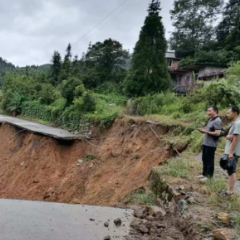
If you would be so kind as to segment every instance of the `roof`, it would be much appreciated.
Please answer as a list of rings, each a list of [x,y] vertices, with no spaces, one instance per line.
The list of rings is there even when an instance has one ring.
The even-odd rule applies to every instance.
[[[227,65],[215,63],[192,63],[187,66],[182,67],[179,69],[186,70],[197,70],[204,67],[210,67],[223,68],[227,68]]]
[[[165,55],[167,59],[168,58],[172,58],[175,59],[176,58],[175,53],[175,51],[167,51]]]

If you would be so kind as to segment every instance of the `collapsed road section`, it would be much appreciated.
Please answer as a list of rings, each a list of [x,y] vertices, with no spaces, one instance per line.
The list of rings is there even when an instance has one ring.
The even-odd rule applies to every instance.
[[[30,132],[47,136],[62,140],[75,140],[79,138],[80,136],[73,134],[65,130],[57,128],[47,126],[42,124],[31,122],[17,118],[0,115],[0,123],[7,123],[11,125],[19,128],[28,130]]]
[[[8,200],[2,199],[0,202],[0,210],[1,214],[0,223],[0,238],[6,240],[31,240],[35,239],[42,240],[86,240],[121,239],[128,235],[131,221],[133,219],[131,210],[113,208],[78,205],[74,205],[55,203],[49,203],[28,201]],[[115,224],[117,219],[122,224]]]

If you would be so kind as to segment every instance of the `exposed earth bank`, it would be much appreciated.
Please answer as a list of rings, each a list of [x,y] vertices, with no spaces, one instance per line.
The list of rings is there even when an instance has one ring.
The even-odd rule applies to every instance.
[[[123,119],[117,119],[111,129],[102,132],[97,129],[93,130],[92,139],[83,139],[78,141],[68,142],[61,142],[54,139],[43,136],[33,134],[26,131],[19,132],[20,129],[4,124],[0,128],[0,198],[5,198],[27,200],[34,200],[70,203],[76,203],[96,205],[113,206],[117,204],[129,193],[137,189],[146,185],[147,179],[152,168],[162,163],[172,155],[171,147],[160,142],[149,126],[161,137],[168,136],[172,130],[168,127]]]

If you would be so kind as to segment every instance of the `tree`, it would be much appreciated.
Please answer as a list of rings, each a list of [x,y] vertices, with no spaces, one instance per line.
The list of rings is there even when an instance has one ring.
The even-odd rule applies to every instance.
[[[87,52],[82,58],[81,62],[85,63],[84,64],[84,73],[83,82],[86,87],[90,88],[94,88],[100,85],[105,82],[115,82],[120,83],[125,77],[126,70],[125,69],[126,63],[129,58],[129,52],[123,49],[122,44],[117,41],[110,39],[108,39],[103,42],[98,42],[94,45],[90,44]]]
[[[139,39],[135,47],[132,59],[132,65],[129,71],[129,73],[124,82],[124,86],[126,94],[130,96],[139,96],[164,91],[171,87],[171,83],[166,60],[165,55],[167,48],[167,41],[166,43],[164,28],[162,22],[162,17],[158,15],[161,9],[159,0],[152,0],[148,10],[148,15],[145,20],[144,25],[141,30]]]
[[[171,17],[173,21],[173,25],[175,29],[172,34],[170,40],[170,48],[176,50],[177,57],[183,57],[194,56],[195,53],[202,50],[211,50],[215,42],[215,33],[214,22],[217,18],[223,4],[223,0],[175,0],[174,4],[174,8],[171,12]]]
[[[219,42],[219,48],[223,47],[227,50],[236,50],[236,47],[240,46],[240,0],[229,0],[225,7],[223,15],[223,19],[219,25],[217,29],[217,38]]]
[[[68,78],[71,74],[72,62],[71,45],[69,42],[67,49],[66,50],[66,55],[65,55],[61,70],[60,79],[61,81],[65,80],[69,79]]]
[[[61,87],[61,93],[63,97],[67,100],[67,104],[70,105],[71,105],[75,97],[82,93],[83,91],[81,90],[85,88],[84,87],[82,84],[81,80],[78,79],[74,77],[69,77],[69,79],[63,81]],[[79,89],[79,86],[81,86],[81,89]]]
[[[50,70],[50,81],[54,86],[58,86],[56,85],[60,84],[60,80],[59,78],[61,70],[61,64],[62,66],[61,60],[61,56],[59,52],[55,51],[52,58],[52,64]]]

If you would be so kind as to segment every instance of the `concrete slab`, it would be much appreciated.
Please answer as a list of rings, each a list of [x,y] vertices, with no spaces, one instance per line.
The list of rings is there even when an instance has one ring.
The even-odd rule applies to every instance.
[[[11,200],[2,199],[0,202],[0,239],[9,240],[103,240],[105,236],[110,236],[112,240],[117,239],[121,240],[129,233],[130,223],[132,219],[132,211],[123,209],[78,205],[72,205],[57,203],[51,203],[27,201]],[[116,227],[113,220],[120,217],[124,224],[120,227]],[[104,226],[105,221],[110,223],[108,228]]]
[[[58,139],[65,140],[72,140],[79,139],[81,136],[73,134],[65,130],[58,128],[51,127],[41,124],[28,121],[17,118],[0,115],[0,123],[4,123],[4,122],[9,124],[20,128],[25,129],[31,132],[40,134]]]

